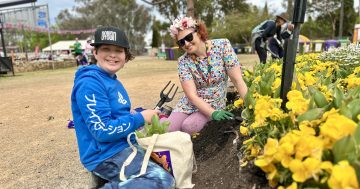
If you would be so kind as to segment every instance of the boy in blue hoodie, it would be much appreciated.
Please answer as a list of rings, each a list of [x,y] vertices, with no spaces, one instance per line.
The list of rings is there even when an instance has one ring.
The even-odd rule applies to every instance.
[[[134,189],[138,188],[159,189],[175,188],[175,183],[174,178],[166,171],[152,161],[149,162],[146,173],[139,177],[135,177],[140,171],[144,156],[144,150],[137,145],[134,146],[138,151],[133,161],[125,168],[125,174],[128,180],[121,182],[119,178],[120,170],[125,161],[134,150],[129,145],[127,141],[127,136],[132,132],[144,125],[145,122],[151,122],[151,117],[160,112],[157,110],[145,110],[140,113],[130,113],[131,103],[128,95],[122,83],[117,79],[116,72],[123,68],[124,64],[130,60],[134,59],[133,55],[130,53],[128,40],[124,32],[114,27],[99,27],[95,33],[95,41],[91,45],[95,47],[94,54],[98,64],[79,68],[75,75],[74,85],[71,97],[71,104],[79,150],[80,159],[85,168],[97,176],[107,181],[103,188],[129,188]],[[136,143],[135,139],[131,138],[132,143]]]

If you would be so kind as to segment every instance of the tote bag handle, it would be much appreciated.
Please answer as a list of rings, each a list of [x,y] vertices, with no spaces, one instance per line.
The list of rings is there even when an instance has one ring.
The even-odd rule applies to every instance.
[[[133,151],[129,156],[124,162],[121,168],[120,173],[120,180],[122,181],[126,181],[127,179],[125,174],[125,170],[126,166],[130,165],[137,153],[137,149],[132,143],[130,139],[132,135],[135,135],[135,136],[137,140],[137,138],[136,134],[133,132],[127,136],[127,141],[129,145],[132,149]],[[147,168],[151,153],[157,140],[159,134],[155,134],[151,137],[151,141],[148,147],[144,156],[144,159],[141,168],[140,173],[134,177],[138,177],[144,174],[145,174]]]

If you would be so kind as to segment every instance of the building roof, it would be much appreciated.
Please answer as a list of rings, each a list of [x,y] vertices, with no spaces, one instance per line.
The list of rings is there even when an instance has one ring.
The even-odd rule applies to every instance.
[[[70,46],[74,45],[75,41],[76,40],[68,40],[66,41],[59,41],[51,45],[52,47],[52,51],[58,51],[71,50]],[[82,49],[84,50],[86,44],[86,40],[79,40],[79,41],[81,44],[82,45],[81,48]],[[42,49],[43,53],[44,51],[49,52],[50,50],[50,46],[47,47]]]

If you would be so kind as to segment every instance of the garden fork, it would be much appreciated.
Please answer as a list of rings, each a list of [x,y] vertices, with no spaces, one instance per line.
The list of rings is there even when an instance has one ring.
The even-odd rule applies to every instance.
[[[164,93],[165,89],[168,87],[171,82],[170,80],[162,90],[161,89],[160,95],[160,99],[155,108],[156,109],[160,109],[165,102],[169,102],[172,101],[178,89],[178,87],[176,87],[175,91],[170,98],[170,93],[173,89],[175,85],[176,84],[172,84],[172,85],[168,92],[166,93]]]

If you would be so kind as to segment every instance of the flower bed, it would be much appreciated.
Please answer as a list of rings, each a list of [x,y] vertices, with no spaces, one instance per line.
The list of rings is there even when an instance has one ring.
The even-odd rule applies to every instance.
[[[244,109],[241,114],[245,120],[240,127],[240,132],[249,138],[243,144],[242,148],[244,155],[241,160],[241,166],[245,167],[253,162],[265,172],[270,186],[281,188],[358,188],[360,179],[360,127],[358,127],[360,118],[360,69],[359,62],[360,56],[359,49],[348,47],[348,49],[339,49],[331,52],[320,54],[308,54],[297,57],[296,62],[294,80],[291,91],[287,94],[286,112],[281,109],[280,89],[282,68],[280,62],[273,62],[263,65],[256,65],[253,71],[245,70],[245,81],[249,87],[249,91],[244,103]]]

